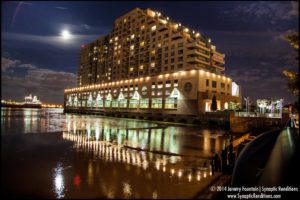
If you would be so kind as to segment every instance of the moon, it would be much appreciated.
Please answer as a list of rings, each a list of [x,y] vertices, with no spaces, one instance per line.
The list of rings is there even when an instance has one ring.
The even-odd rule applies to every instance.
[[[63,30],[61,33],[62,38],[65,40],[67,40],[71,38],[71,33],[67,30]]]

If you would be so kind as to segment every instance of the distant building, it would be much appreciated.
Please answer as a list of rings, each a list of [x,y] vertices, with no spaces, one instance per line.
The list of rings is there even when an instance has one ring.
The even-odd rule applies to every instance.
[[[164,16],[160,13],[149,9],[143,10],[137,8],[115,20],[113,28],[110,34],[101,37],[92,43],[81,46],[78,82],[79,87],[65,90],[65,111],[79,110],[97,110],[105,112],[135,112],[193,115],[209,111],[213,96],[216,95],[218,110],[228,109],[229,101],[241,103],[241,88],[228,77],[224,76],[225,64],[225,55],[217,51],[210,39]]]

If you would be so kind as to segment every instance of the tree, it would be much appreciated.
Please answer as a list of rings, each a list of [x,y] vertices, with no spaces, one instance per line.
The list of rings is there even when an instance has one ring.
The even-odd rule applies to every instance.
[[[216,111],[217,109],[217,103],[215,95],[214,95],[212,99],[211,109],[212,111]]]
[[[299,96],[299,90],[298,86],[299,82],[299,74],[295,72],[289,71],[291,70],[284,69],[282,73],[288,78],[288,87],[289,91],[291,91],[294,96]],[[299,47],[299,35],[297,32],[293,32],[285,35],[285,39],[287,40],[297,53],[297,55],[299,55],[298,53]],[[297,61],[299,58],[299,56],[298,56],[296,58]]]

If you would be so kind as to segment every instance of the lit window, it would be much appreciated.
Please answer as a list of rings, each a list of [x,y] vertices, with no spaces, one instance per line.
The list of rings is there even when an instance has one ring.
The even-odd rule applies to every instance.
[[[131,36],[131,39],[134,39],[135,35],[133,33]]]
[[[140,70],[143,70],[144,66],[142,65],[140,65],[139,69],[140,67]]]
[[[142,25],[141,28],[141,30],[144,30],[145,29],[145,25]]]
[[[119,40],[118,39],[118,37],[115,37],[115,41]]]
[[[127,108],[127,100],[126,99],[122,99],[120,100],[119,101],[119,107],[122,108]]]
[[[171,87],[171,83],[166,83],[166,86],[164,87],[168,88]]]
[[[129,108],[137,108],[139,103],[139,100],[135,99],[130,99],[129,102]]]
[[[161,43],[158,43],[157,47],[158,46],[160,49],[161,47]]]
[[[140,46],[143,47],[145,43],[144,41],[140,43]]]
[[[148,98],[146,99],[141,99],[140,102],[140,108],[149,108],[149,99]]]
[[[177,98],[166,98],[165,103],[165,109],[176,109],[177,107]]]
[[[120,60],[119,61],[118,59],[117,64],[120,64]]]
[[[131,45],[130,48],[130,50],[134,50],[134,45]]]
[[[155,63],[153,62],[149,65],[153,68],[155,67]]]
[[[151,53],[151,55],[155,55],[156,51],[154,50],[152,50]]]
[[[116,108],[120,105],[119,104],[118,100],[112,100],[111,106],[114,108]]]
[[[132,72],[133,71],[133,67],[130,67],[129,71]]]
[[[152,98],[152,102],[151,107],[154,108],[162,108],[162,98]]]
[[[156,25],[155,25],[151,27],[151,30],[154,31],[156,30]]]

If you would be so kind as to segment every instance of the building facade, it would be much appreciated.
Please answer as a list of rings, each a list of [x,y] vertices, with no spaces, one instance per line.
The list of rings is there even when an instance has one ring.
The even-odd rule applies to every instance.
[[[238,85],[229,78],[224,75],[225,65],[225,55],[217,51],[210,39],[203,36],[199,33],[191,30],[150,9],[142,10],[137,8],[115,20],[113,28],[110,34],[101,37],[92,43],[81,46],[78,82],[79,87],[65,90],[65,110],[71,112],[77,110],[90,110],[102,112],[124,112],[173,114],[178,115],[192,115],[196,116],[201,113],[210,111],[213,96],[216,97],[218,110],[228,109],[230,102],[241,103],[241,91]]]

